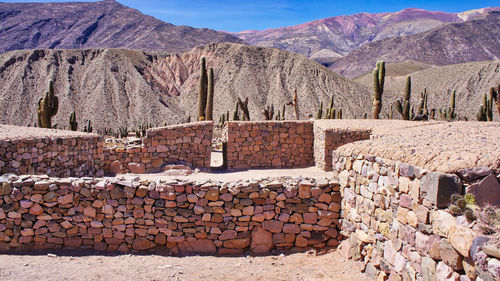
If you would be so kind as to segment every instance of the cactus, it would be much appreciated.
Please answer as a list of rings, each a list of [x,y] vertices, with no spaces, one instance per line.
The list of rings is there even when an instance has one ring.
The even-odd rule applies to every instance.
[[[495,91],[495,88],[493,87],[490,88],[490,96],[492,100],[495,100],[496,108],[499,115],[500,115],[500,83]]]
[[[411,76],[408,75],[406,79],[404,95],[402,100],[396,100],[395,107],[396,105],[396,109],[401,115],[403,120],[411,120],[410,117],[410,109],[411,89]]]
[[[137,130],[135,130],[135,134],[137,138],[142,138],[146,136],[147,130],[153,127],[154,126],[150,123],[148,124],[140,124]]]
[[[214,120],[213,119],[213,109],[214,89],[214,73],[213,68],[210,68],[208,74],[208,92],[206,100],[205,119],[205,120],[210,121]]]
[[[429,113],[427,108],[428,94],[426,88],[425,88],[423,93],[421,93],[421,97],[419,103],[418,114],[421,115],[426,115],[426,117]]]
[[[207,99],[207,86],[208,80],[207,76],[206,63],[205,57],[201,57],[200,62],[200,73],[199,84],[198,105],[198,121],[202,121],[205,120],[205,111]]]
[[[342,119],[342,108],[339,108],[337,112],[337,119]]]
[[[393,105],[391,104],[390,108],[390,112],[388,117],[390,117],[388,118],[392,120],[393,118]]]
[[[40,98],[38,102],[38,107],[37,111],[38,119],[38,127],[45,128],[53,128],[51,122],[51,118],[57,114],[58,110],[58,97],[54,95],[53,82],[54,81],[50,80],[49,85],[49,91],[45,94],[44,98]]]
[[[285,120],[285,112],[286,106],[287,105],[283,104],[281,113],[282,115],[281,116],[281,120]]]
[[[91,122],[90,120],[86,120],[85,123],[84,128],[84,132],[86,132],[91,133],[93,131],[93,127],[91,126]]]
[[[243,121],[250,121],[250,117],[248,107],[248,97],[247,97],[244,102],[239,98],[238,99],[238,103],[237,103],[241,109],[243,114]]]
[[[281,113],[279,109],[278,112],[276,116],[275,115],[275,120],[279,121],[280,119],[281,121]]]
[[[266,107],[268,108],[264,109],[263,114],[265,118],[265,120],[273,120],[274,116],[274,105],[270,105],[272,106],[268,106]]]
[[[125,125],[124,127],[119,127],[117,133],[117,137],[124,138],[128,137],[128,129]]]
[[[293,100],[290,102],[286,104],[294,107],[294,111],[296,120],[300,120],[300,113],[299,109],[298,100],[297,90],[295,88],[294,93]]]
[[[372,118],[375,119],[379,119],[379,117],[382,107],[382,97],[384,89],[385,77],[385,63],[384,61],[381,61],[377,62],[376,67],[373,71],[373,77],[374,89],[372,109]]]
[[[74,110],[70,115],[69,120],[69,127],[71,131],[77,131],[78,124],[76,120],[76,114]]]
[[[239,115],[239,105],[240,104],[236,103],[236,107],[234,112],[233,113],[233,119],[234,121],[238,121],[240,120]]]
[[[323,113],[323,102],[320,102],[320,107],[317,113],[316,118],[317,119],[322,119]]]
[[[451,95],[450,104],[450,106],[446,108],[442,109],[439,109],[439,111],[441,119],[449,121],[451,121],[456,118],[455,107],[456,95],[456,91],[454,90]]]
[[[476,115],[477,120],[480,121],[493,121],[493,104],[495,97],[495,92],[490,90],[490,98],[485,94],[484,93],[483,99],[483,103],[480,107],[478,112]]]

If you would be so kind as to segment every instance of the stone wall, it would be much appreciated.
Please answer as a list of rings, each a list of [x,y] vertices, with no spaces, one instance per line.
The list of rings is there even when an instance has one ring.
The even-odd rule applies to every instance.
[[[125,147],[113,146],[114,147],[104,149],[105,163],[105,172],[113,174],[132,172],[135,173],[146,173],[159,171],[163,165],[170,164],[184,164],[192,167],[203,168],[210,168],[212,135],[213,133],[213,122],[197,122],[192,123],[151,129],[147,130],[147,135],[142,141],[142,145],[129,145]]]
[[[371,130],[365,130],[339,129],[326,129],[316,125],[315,122],[314,129],[314,158],[316,166],[326,171],[332,171],[332,152],[342,145],[357,141],[370,139]]]
[[[342,206],[342,235],[348,238],[341,243],[341,252],[345,257],[359,261],[360,268],[374,280],[423,280],[427,281],[440,280],[500,280],[500,251],[495,247],[487,254],[481,250],[484,244],[490,237],[484,236],[462,216],[455,217],[443,209],[449,205],[451,195],[466,190],[484,194],[484,190],[489,190],[492,197],[500,193],[500,186],[494,172],[487,168],[477,168],[461,170],[458,175],[427,171],[418,167],[372,156],[342,154],[337,151],[333,155],[333,167],[338,175],[343,197]]]
[[[271,121],[249,122],[246,121],[242,122],[227,122],[223,131],[223,138],[226,145],[227,169],[269,168],[292,168],[305,167],[314,165],[313,150],[313,143],[314,139],[313,128],[313,122],[309,121]]]
[[[121,181],[114,179],[62,179],[39,176],[23,176],[5,175],[0,178],[0,250],[78,248],[102,251],[114,251],[147,250],[158,247],[168,249],[173,253],[238,254],[248,250],[256,254],[264,254],[275,248],[338,246],[340,199],[339,184],[325,180],[281,178],[267,180],[228,182],[224,183],[207,181],[194,183],[190,181],[151,181],[136,179]]]
[[[0,137],[0,174],[8,173],[23,174],[47,174],[58,177],[103,176],[102,161],[103,161],[102,148],[102,141],[98,135],[94,134],[87,134],[32,128],[38,132],[42,132],[39,136],[21,136],[23,135],[9,137],[7,133]],[[10,130],[23,127],[5,126],[1,128],[12,127]],[[48,132],[54,134],[44,136],[43,132]]]

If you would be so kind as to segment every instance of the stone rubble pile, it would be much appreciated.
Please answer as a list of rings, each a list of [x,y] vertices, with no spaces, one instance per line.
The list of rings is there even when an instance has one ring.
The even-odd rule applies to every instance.
[[[87,178],[50,178],[46,176],[17,176],[8,174],[0,176],[0,250],[33,249],[87,248],[102,251],[141,251],[156,248],[167,248],[173,253],[240,254],[247,250],[257,254],[267,253],[275,248],[338,246],[339,242],[340,194],[338,184],[327,180],[316,180],[305,178],[282,178],[231,182],[174,180],[166,182],[161,180],[155,181],[142,180],[138,177],[127,180],[116,178],[109,179]]]

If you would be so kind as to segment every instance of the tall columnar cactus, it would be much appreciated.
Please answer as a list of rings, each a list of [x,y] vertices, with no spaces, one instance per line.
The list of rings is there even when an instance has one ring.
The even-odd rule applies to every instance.
[[[84,128],[84,132],[86,132],[91,133],[93,131],[93,127],[91,126],[91,122],[90,120],[86,120],[85,123]]]
[[[385,75],[385,63],[384,61],[381,61],[377,62],[376,67],[373,71],[373,76],[374,90],[372,108],[372,118],[375,119],[379,119],[379,117],[382,107],[382,97],[384,89]]]
[[[337,117],[335,118],[339,119],[342,119],[342,108],[339,108],[337,112]]]
[[[239,105],[237,101],[235,111],[233,113],[233,121],[238,121],[240,120],[239,113]]]
[[[338,116],[336,114],[337,110],[334,107],[334,97],[332,94],[332,96],[329,103],[326,113],[325,119],[334,119]]]
[[[454,90],[451,95],[450,106],[446,108],[442,109],[439,110],[440,115],[443,120],[451,121],[456,118],[455,108],[456,94],[456,90]]]
[[[496,108],[498,112],[499,116],[500,114],[500,83],[495,91],[495,88],[493,87],[490,88],[490,95],[492,98],[492,100],[495,100]]]
[[[300,113],[299,109],[298,100],[297,90],[295,88],[294,93],[293,100],[290,102],[286,104],[289,105],[293,106],[296,120],[300,120]]]
[[[395,107],[396,105],[396,109],[401,115],[403,120],[410,120],[410,108],[411,88],[411,76],[407,76],[406,80],[405,89],[404,93],[403,100],[396,100]]]
[[[200,73],[199,84],[198,105],[198,121],[202,121],[206,119],[205,112],[206,105],[207,99],[207,86],[208,80],[207,76],[206,63],[205,57],[201,57],[200,62]]]
[[[418,114],[421,115],[425,115],[427,116],[429,114],[427,106],[428,98],[428,94],[426,88],[425,88],[423,93],[421,93],[421,96],[419,104]]]
[[[208,92],[206,100],[205,119],[209,121],[213,120],[213,110],[214,90],[214,72],[213,68],[210,68],[208,74]]]
[[[323,102],[320,102],[320,107],[317,113],[316,118],[317,119],[322,119],[323,113]]]
[[[480,121],[493,121],[493,104],[496,97],[495,92],[490,90],[490,97],[489,97],[485,94],[484,93],[483,99],[483,103],[480,107],[478,112],[476,115],[477,120]]]
[[[51,118],[57,114],[58,110],[58,97],[54,95],[53,82],[52,79],[49,83],[49,91],[45,94],[44,98],[40,98],[38,102],[38,107],[37,111],[38,119],[38,127],[45,128],[52,128]]]
[[[74,110],[70,115],[69,120],[69,127],[71,131],[77,131],[78,124],[76,120],[76,114]]]
[[[238,99],[237,106],[238,104],[242,111],[243,122],[244,121],[250,121],[250,118],[248,106],[248,101],[249,103],[248,97],[247,97],[244,102],[239,98]]]

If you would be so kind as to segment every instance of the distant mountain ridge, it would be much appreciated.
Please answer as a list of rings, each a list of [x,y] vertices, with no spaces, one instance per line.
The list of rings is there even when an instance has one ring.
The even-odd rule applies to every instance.
[[[420,9],[410,8],[394,13],[380,13],[376,14],[364,13],[326,18],[294,26],[284,27],[259,31],[245,31],[232,33],[252,45],[276,48],[303,54],[313,59],[331,61],[348,54],[358,47],[371,42],[394,37],[417,34],[448,23],[458,23],[481,18],[491,11],[498,11],[500,7],[478,9],[459,13],[449,13],[429,11]]]
[[[329,68],[349,78],[354,78],[372,70],[378,60],[384,60],[388,63],[396,63],[411,60],[426,64],[439,66],[478,61],[496,60],[500,59],[500,12],[492,11],[485,18],[459,23],[447,24],[419,34],[408,36],[391,38],[369,43],[355,50],[348,55],[334,62]]]
[[[210,43],[223,42],[243,43],[243,41],[229,34],[205,28],[194,28],[186,26],[177,26],[143,14],[136,10],[125,6],[113,0],[94,2],[40,3],[0,3],[0,52],[23,49],[72,49],[95,48],[122,48],[149,51],[183,52],[191,50],[193,47]]]

